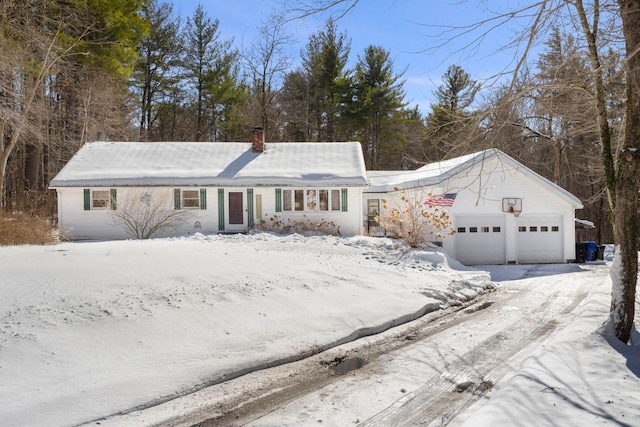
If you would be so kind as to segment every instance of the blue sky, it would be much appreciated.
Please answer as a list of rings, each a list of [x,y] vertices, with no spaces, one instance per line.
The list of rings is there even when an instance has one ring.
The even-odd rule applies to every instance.
[[[354,64],[368,45],[379,45],[390,52],[396,74],[406,69],[404,76],[406,99],[410,107],[418,105],[423,114],[428,113],[434,100],[433,92],[441,82],[441,76],[451,64],[460,65],[477,80],[482,81],[509,67],[514,53],[497,52],[511,37],[511,32],[517,23],[511,23],[511,29],[503,28],[485,38],[479,48],[459,50],[478,35],[462,37],[453,43],[441,44],[450,39],[449,35],[436,35],[443,29],[441,25],[462,26],[471,24],[486,18],[512,2],[501,0],[468,1],[450,0],[360,0],[359,4],[348,14],[337,21],[339,32],[346,32],[351,41],[350,66]],[[192,14],[199,2],[210,17],[219,20],[221,38],[226,39],[233,38],[237,47],[250,44],[256,36],[259,24],[280,8],[279,0],[174,0],[174,11],[184,18]],[[290,21],[285,30],[298,41],[290,49],[289,53],[295,64],[299,64],[300,50],[306,45],[309,35],[316,33],[324,27],[328,15],[317,15],[300,20]]]

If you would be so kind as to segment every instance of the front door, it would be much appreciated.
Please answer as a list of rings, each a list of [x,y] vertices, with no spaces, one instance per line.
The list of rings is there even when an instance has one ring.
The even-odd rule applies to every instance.
[[[228,192],[229,204],[229,224],[244,224],[243,192]]]

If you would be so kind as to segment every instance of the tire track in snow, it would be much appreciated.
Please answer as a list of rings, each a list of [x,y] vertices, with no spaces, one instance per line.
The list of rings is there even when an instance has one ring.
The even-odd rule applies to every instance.
[[[489,337],[470,351],[446,366],[442,373],[431,378],[419,388],[407,394],[382,411],[357,425],[370,427],[381,426],[439,426],[448,424],[457,414],[487,393],[508,371],[507,362],[518,353],[534,343],[539,342],[553,332],[587,296],[587,291],[581,290],[575,294],[574,298],[559,311],[557,306],[562,303],[562,295],[557,290],[546,301],[529,311],[527,315],[496,334]],[[560,315],[563,319],[556,319]]]

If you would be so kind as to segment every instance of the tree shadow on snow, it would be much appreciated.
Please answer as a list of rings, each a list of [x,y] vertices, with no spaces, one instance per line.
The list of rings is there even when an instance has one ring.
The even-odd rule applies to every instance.
[[[540,277],[583,272],[589,272],[590,270],[581,264],[575,264],[567,263],[565,264],[528,264],[506,265],[483,265],[475,266],[477,269],[489,272],[492,281],[497,282],[521,280],[534,277]]]

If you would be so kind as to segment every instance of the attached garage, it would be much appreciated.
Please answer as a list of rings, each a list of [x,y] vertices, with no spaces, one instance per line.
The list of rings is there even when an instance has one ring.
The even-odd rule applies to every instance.
[[[464,265],[491,264],[504,264],[506,259],[504,224],[504,215],[498,216],[482,216],[466,217],[464,216],[456,217],[454,227],[456,232],[454,236],[456,249],[455,258]]]
[[[414,171],[368,171],[369,187],[364,190],[364,207],[369,199],[389,200],[389,206],[400,206],[403,193],[428,205],[437,199],[439,209],[446,211],[450,217],[455,235],[436,237],[435,241],[452,256],[464,265],[536,263],[563,263],[575,260],[575,210],[584,207],[578,198],[496,148],[483,151],[439,162],[428,164]],[[365,210],[362,217],[367,218],[369,213]]]
[[[546,217],[542,216],[540,217],[534,217],[518,218],[517,223],[517,257],[518,263],[557,263],[564,262],[563,253],[563,237],[562,230],[563,222],[561,216],[552,216]]]

